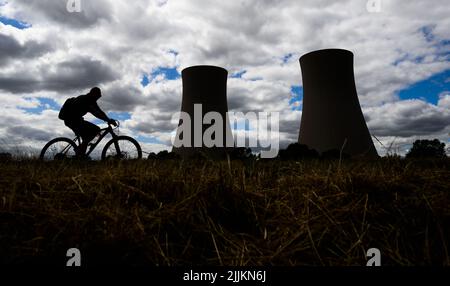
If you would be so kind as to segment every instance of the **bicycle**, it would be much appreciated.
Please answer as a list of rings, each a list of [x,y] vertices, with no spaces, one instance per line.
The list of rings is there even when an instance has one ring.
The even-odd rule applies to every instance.
[[[110,134],[113,138],[107,142],[102,151],[101,156],[101,160],[110,159],[142,159],[142,150],[138,142],[134,138],[127,136],[120,136],[113,131],[118,128],[120,124],[117,120],[117,125],[114,129],[108,122],[108,127],[101,129],[96,136],[97,140],[93,144],[92,142],[88,144],[88,149],[86,154],[80,154],[79,147],[81,143],[81,138],[77,135],[73,140],[65,137],[60,137],[50,140],[43,148],[40,154],[40,160],[48,161],[53,160],[61,160],[66,159],[81,158],[84,156],[89,157],[89,156],[106,135]]]

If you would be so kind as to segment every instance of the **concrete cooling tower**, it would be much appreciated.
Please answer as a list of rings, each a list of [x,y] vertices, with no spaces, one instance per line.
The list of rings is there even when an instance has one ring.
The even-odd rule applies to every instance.
[[[187,113],[190,117],[190,134],[184,134],[187,132],[181,130],[180,124],[178,128],[175,143],[179,142],[185,136],[190,135],[189,146],[174,144],[172,151],[184,157],[188,157],[199,151],[209,156],[217,157],[223,155],[227,149],[226,147],[227,139],[232,141],[228,146],[233,146],[233,139],[227,114],[228,110],[227,99],[227,82],[228,72],[224,68],[213,66],[202,66],[191,66],[182,71],[182,100],[181,111]],[[222,147],[214,147],[206,146],[202,139],[204,132],[216,122],[211,120],[211,124],[200,125],[206,113],[213,111],[219,113],[223,120],[219,128],[223,138],[218,137]],[[198,112],[199,108],[198,104],[201,104],[201,112]],[[193,114],[195,109],[197,109],[197,114]]]
[[[353,67],[353,53],[347,50],[335,49],[325,49],[311,52],[302,56],[300,62],[303,81],[303,107],[299,138],[299,143],[307,145],[321,153],[327,151],[335,149],[340,150],[344,146],[343,152],[350,155],[378,156],[362,113],[356,90]]]

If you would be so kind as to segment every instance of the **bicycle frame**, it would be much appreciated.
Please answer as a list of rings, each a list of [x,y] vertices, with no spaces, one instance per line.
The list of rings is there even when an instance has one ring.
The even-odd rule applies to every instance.
[[[105,128],[102,128],[96,136],[99,135],[97,141],[93,143],[89,143],[88,148],[89,146],[89,150],[86,151],[86,156],[89,156],[97,146],[103,139],[103,138],[109,134],[111,135],[113,140],[114,140],[114,145],[119,155],[120,153],[120,147],[117,139],[118,135],[116,135],[111,125],[107,125],[109,126]],[[80,146],[81,142],[81,139],[79,135],[72,140],[77,144],[75,145]],[[66,147],[67,148],[70,146]]]

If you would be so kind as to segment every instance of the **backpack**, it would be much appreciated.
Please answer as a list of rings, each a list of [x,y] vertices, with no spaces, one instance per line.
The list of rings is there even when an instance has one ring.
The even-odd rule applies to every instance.
[[[73,114],[76,109],[75,105],[76,103],[76,98],[74,97],[67,99],[64,103],[59,113],[58,118],[62,120],[66,120],[72,118],[73,116]]]

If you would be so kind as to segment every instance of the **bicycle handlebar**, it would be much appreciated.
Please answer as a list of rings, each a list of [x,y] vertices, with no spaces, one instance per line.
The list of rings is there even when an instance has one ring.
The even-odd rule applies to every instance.
[[[116,123],[118,125],[113,128],[118,128],[120,125],[120,121],[116,120],[114,120]],[[109,127],[112,127],[112,123],[111,125],[108,121],[107,123]]]

